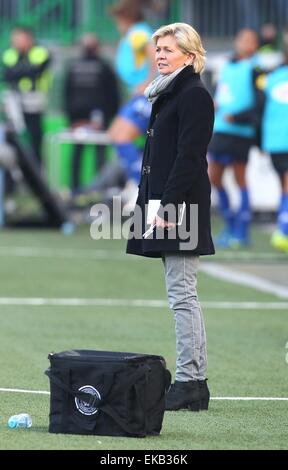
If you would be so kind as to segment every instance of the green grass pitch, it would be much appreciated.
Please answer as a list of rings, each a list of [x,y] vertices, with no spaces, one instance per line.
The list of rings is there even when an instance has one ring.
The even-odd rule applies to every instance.
[[[162,355],[166,358],[169,369],[174,373],[175,345],[173,316],[168,307],[96,306],[29,306],[0,304],[0,352],[1,362],[0,387],[12,389],[49,390],[48,380],[44,373],[49,364],[47,357],[49,352],[78,348],[152,353]],[[0,449],[98,449],[102,450],[255,449],[287,449],[287,401],[211,401],[209,412],[194,413],[188,412],[165,413],[162,432],[159,437],[141,439],[92,436],[53,435],[48,433],[49,396],[6,392],[0,392]],[[166,300],[162,262],[126,256],[124,241],[94,241],[89,238],[89,227],[83,227],[70,237],[66,237],[55,231],[0,231],[0,255],[1,271],[0,298],[63,298],[150,299]],[[248,310],[204,308],[204,312],[208,337],[209,383],[212,397],[288,397],[288,365],[285,361],[285,346],[288,340],[287,311],[273,309],[264,310],[258,309]],[[200,272],[198,281],[200,301],[243,301],[276,302],[282,301],[271,294],[221,281]],[[9,415],[27,411],[33,418],[33,427],[28,430],[11,430],[6,426]],[[268,251],[268,236],[259,234],[258,244],[253,253]],[[214,258],[218,263],[221,258],[221,252]]]

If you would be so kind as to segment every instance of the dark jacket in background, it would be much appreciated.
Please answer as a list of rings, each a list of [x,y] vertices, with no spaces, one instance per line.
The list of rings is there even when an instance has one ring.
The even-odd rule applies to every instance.
[[[189,251],[195,255],[207,255],[215,253],[211,236],[210,217],[210,198],[211,188],[208,176],[206,155],[207,147],[212,135],[214,119],[214,108],[212,99],[202,82],[199,75],[194,72],[192,67],[186,67],[161,94],[154,104],[152,110],[149,127],[149,133],[144,150],[143,169],[149,166],[149,174],[143,174],[141,178],[137,203],[142,209],[143,216],[142,220],[143,232],[147,229],[145,225],[145,213],[144,208],[149,199],[161,199],[162,207],[170,203],[177,205],[185,201],[187,205],[186,231],[190,231],[194,222],[189,220],[189,204],[198,204],[198,244],[196,249]],[[137,239],[132,237],[128,242],[127,253],[155,257],[160,257],[162,252],[179,252],[180,239],[171,240],[167,237],[163,240],[149,239]],[[136,227],[132,223],[131,232]]]
[[[65,100],[65,110],[71,122],[86,120],[90,120],[92,111],[96,109],[102,111],[104,115],[104,128],[106,128],[111,120],[117,112],[119,105],[119,95],[117,79],[111,67],[101,58],[88,54],[73,62],[68,69],[66,77],[64,94]]]

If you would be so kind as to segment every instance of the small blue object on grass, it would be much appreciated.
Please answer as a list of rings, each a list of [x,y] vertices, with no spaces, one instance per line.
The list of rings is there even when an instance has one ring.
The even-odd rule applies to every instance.
[[[32,425],[32,419],[30,415],[26,413],[22,413],[20,414],[11,416],[8,421],[8,427],[12,429],[21,428],[30,428]]]
[[[71,222],[66,222],[61,225],[61,232],[65,235],[72,235],[75,231],[75,224],[74,224]]]

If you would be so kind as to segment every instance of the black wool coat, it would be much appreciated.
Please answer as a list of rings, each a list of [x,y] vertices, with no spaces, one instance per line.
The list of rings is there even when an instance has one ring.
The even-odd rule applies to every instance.
[[[152,257],[161,257],[163,252],[180,252],[183,248],[183,236],[178,234],[178,230],[164,231],[159,239],[155,233],[146,239],[141,236],[147,228],[145,210],[149,199],[161,199],[161,205],[158,214],[166,218],[162,208],[168,204],[178,205],[186,201],[186,211],[184,221],[186,232],[196,234],[198,239],[194,245],[189,244],[185,250],[196,256],[214,254],[214,248],[211,235],[210,214],[210,204],[211,188],[208,176],[206,155],[208,145],[212,135],[214,119],[214,107],[212,99],[201,80],[199,74],[195,73],[192,67],[185,67],[160,95],[153,105],[144,151],[141,177],[136,208],[130,229],[129,239],[126,253]],[[195,213],[190,217],[190,204],[198,205],[198,220],[195,220]],[[138,217],[140,208],[142,216]],[[187,241],[191,239],[188,235]]]

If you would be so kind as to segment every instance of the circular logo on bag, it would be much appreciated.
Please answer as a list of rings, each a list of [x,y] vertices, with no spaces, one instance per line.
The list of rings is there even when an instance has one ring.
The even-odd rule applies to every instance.
[[[93,415],[97,413],[99,409],[95,407],[84,401],[77,398],[75,398],[75,404],[79,412],[83,414],[84,415]],[[99,399],[101,399],[101,396],[98,390],[93,387],[94,386],[88,385],[82,386],[84,387],[79,388],[79,391],[95,396]]]

